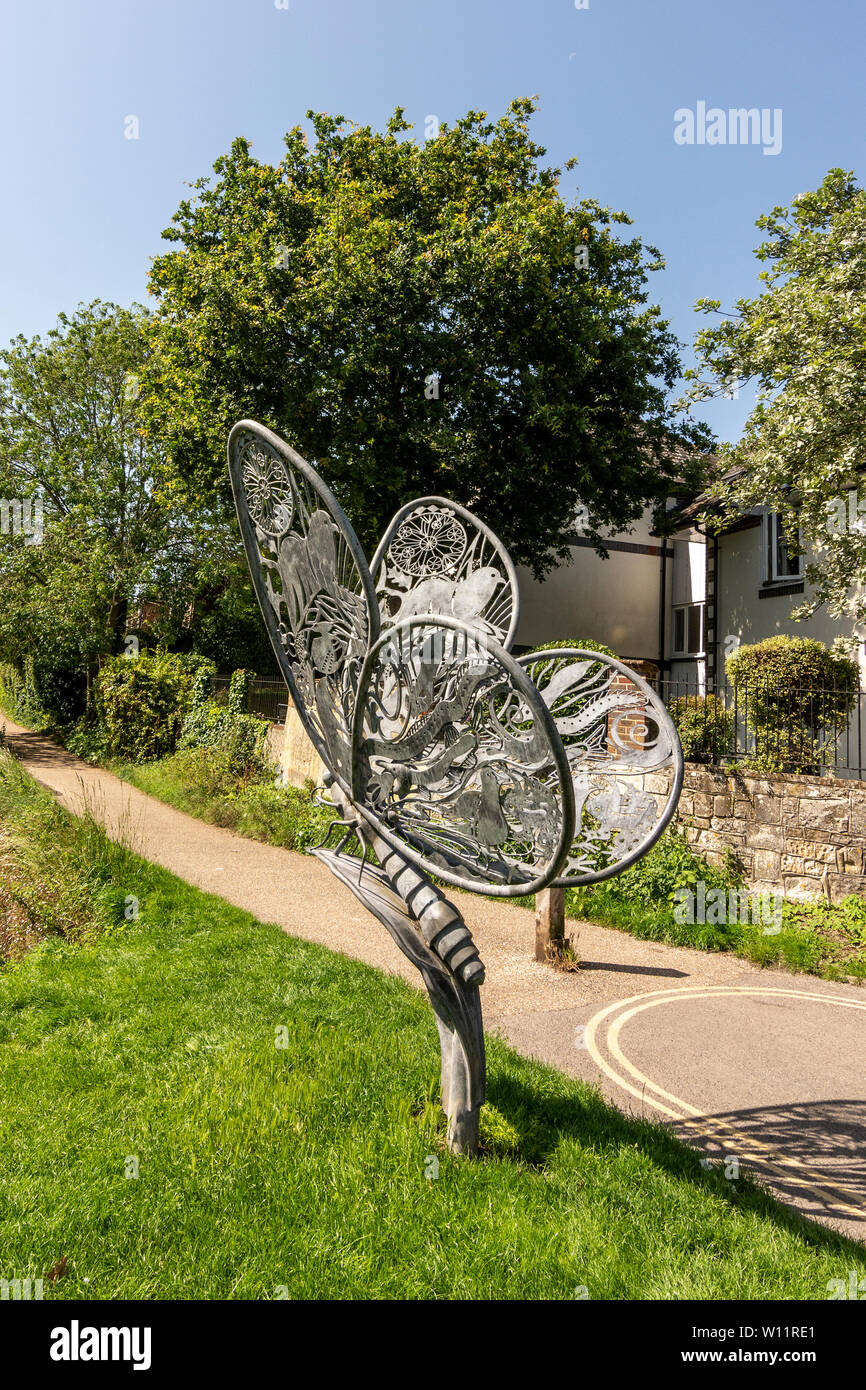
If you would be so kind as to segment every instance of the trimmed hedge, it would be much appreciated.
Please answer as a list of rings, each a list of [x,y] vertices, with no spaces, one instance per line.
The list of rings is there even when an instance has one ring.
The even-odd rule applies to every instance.
[[[606,645],[589,639],[562,639],[541,644],[532,650],[542,651],[573,648],[597,652],[608,656],[616,660],[621,660],[616,652]]]
[[[783,764],[802,765],[804,759],[820,763],[823,743],[832,743],[845,726],[848,716],[855,706],[859,684],[859,666],[849,658],[836,653],[817,640],[781,635],[750,645],[742,646],[726,660],[726,674],[748,725],[755,735],[756,755],[771,755]]]

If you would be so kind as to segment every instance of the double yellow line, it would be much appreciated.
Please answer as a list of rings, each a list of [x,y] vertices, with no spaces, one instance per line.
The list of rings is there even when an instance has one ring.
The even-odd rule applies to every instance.
[[[697,986],[673,988],[629,997],[608,1006],[595,1015],[586,1026],[585,1038],[588,1051],[601,1072],[618,1086],[663,1115],[702,1137],[712,1136],[719,1139],[739,1156],[748,1156],[783,1179],[786,1184],[814,1194],[835,1210],[862,1220],[866,1215],[863,1201],[851,1203],[852,1188],[827,1180],[827,1176],[796,1159],[778,1153],[767,1145],[727,1123],[709,1115],[674,1095],[646,1076],[625,1057],[620,1045],[620,1032],[630,1020],[649,1009],[684,1000],[716,999],[727,996],[784,996],[866,1011],[866,1002],[819,992],[758,986]],[[602,1054],[599,1043],[600,1028],[606,1049],[616,1066],[612,1065]]]

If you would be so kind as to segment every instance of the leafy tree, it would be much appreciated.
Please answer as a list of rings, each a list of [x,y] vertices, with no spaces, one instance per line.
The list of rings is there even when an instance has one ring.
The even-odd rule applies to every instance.
[[[0,491],[7,507],[0,544],[0,658],[21,667],[26,654],[32,657],[36,687],[45,706],[64,723],[81,713],[88,673],[93,674],[100,656],[121,650],[132,608],[146,599],[156,600],[163,615],[154,639],[192,642],[196,624],[206,624],[226,590],[232,586],[260,631],[245,568],[241,579],[239,544],[227,524],[204,506],[191,513],[174,492],[157,435],[141,426],[140,384],[151,342],[146,311],[95,302],[61,318],[45,339],[17,337],[0,355]]]
[[[314,143],[297,126],[285,136],[286,155],[276,166],[254,160],[247,140],[238,139],[179,208],[164,236],[177,247],[154,261],[150,280],[160,311],[146,393],[150,419],[165,430],[179,485],[195,500],[226,492],[225,438],[234,421],[248,415],[277,429],[318,464],[370,548],[397,507],[419,493],[445,493],[477,510],[539,576],[564,549],[578,514],[595,540],[601,527],[625,528],[693,467],[678,448],[708,445],[709,431],[673,413],[666,393],[679,375],[677,344],[647,290],[648,273],[663,264],[656,249],[614,236],[613,226],[631,221],[586,199],[567,206],[558,190],[559,171],[539,164],[545,151],[529,139],[530,100],[516,100],[495,124],[475,110],[422,145],[404,137],[411,127],[398,107],[383,133],[310,111]]]
[[[795,537],[799,524],[803,546],[808,550],[805,572],[815,594],[796,611],[805,618],[825,602],[831,615],[866,618],[866,591],[851,587],[866,584],[866,497],[849,502],[849,490],[857,490],[866,458],[866,195],[850,173],[833,168],[816,191],[798,195],[790,208],[777,207],[755,224],[769,235],[756,251],[758,259],[771,264],[759,274],[766,288],[756,298],[738,300],[735,312],[697,336],[701,367],[692,373],[691,399],[703,399],[733,382],[757,381],[759,399],[738,445],[720,451],[725,471],[738,470],[713,489],[727,515],[765,504],[783,515],[787,535]],[[720,300],[701,299],[697,307],[705,313],[720,313]]]

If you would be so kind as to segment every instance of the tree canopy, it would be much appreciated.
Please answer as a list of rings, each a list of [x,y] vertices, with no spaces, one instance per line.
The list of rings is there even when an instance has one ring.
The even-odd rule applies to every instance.
[[[159,440],[141,424],[140,384],[151,342],[147,312],[97,301],[61,318],[45,338],[18,336],[0,355],[0,489],[9,515],[0,538],[0,659],[19,665],[26,654],[34,657],[38,688],[58,715],[72,717],[80,707],[87,673],[102,654],[122,649],[132,603],[157,602],[163,640],[177,641],[196,616],[205,629],[226,590],[234,584],[234,605],[260,630],[245,569],[231,557],[235,539],[224,520],[203,506],[193,513],[176,499]]]
[[[542,167],[544,152],[528,135],[533,102],[523,99],[495,123],[474,110],[421,145],[405,136],[411,128],[399,107],[383,133],[311,111],[313,142],[297,126],[285,136],[285,155],[277,165],[259,162],[240,138],[179,207],[165,235],[176,247],[153,261],[150,287],[158,302],[154,348],[144,388],[151,427],[163,431],[178,488],[196,500],[227,494],[224,455],[226,434],[237,419],[250,416],[274,428],[319,466],[369,548],[397,507],[418,494],[444,494],[474,509],[500,533],[515,557],[541,574],[560,556],[580,514],[585,535],[626,527],[694,467],[681,452],[708,445],[708,431],[672,409],[668,395],[680,372],[676,341],[648,293],[648,274],[662,264],[658,252],[637,239],[619,240],[613,229],[631,219],[586,199],[567,206],[558,189],[560,170]]]
[[[833,168],[816,191],[800,194],[789,207],[776,207],[755,224],[768,235],[755,251],[758,259],[770,265],[759,274],[766,288],[755,298],[738,300],[734,311],[697,336],[700,367],[693,373],[692,398],[702,399],[733,382],[757,381],[758,399],[740,442],[719,452],[729,476],[713,490],[727,515],[765,504],[784,516],[786,535],[794,537],[799,526],[803,544],[815,547],[804,570],[815,594],[796,611],[805,617],[825,602],[832,615],[866,618],[866,533],[866,493],[863,486],[866,440],[866,196],[851,173]],[[721,313],[721,301],[704,299],[697,304],[704,313]]]

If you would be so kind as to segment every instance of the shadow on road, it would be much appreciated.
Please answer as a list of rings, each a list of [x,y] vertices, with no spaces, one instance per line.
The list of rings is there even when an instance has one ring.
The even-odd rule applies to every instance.
[[[671,978],[689,978],[689,972],[671,968],[653,967],[619,963],[586,961],[580,960],[580,970],[597,970],[612,973],[623,973],[648,976]]]
[[[794,1164],[788,1177],[776,1169],[771,1176],[773,1187],[785,1200],[795,1200],[806,1215],[857,1222],[857,1216],[836,1211],[830,1198],[834,1197],[862,1210],[863,1233],[866,1237],[866,1100],[838,1099],[712,1113],[711,1117]],[[730,1155],[761,1177],[762,1169],[749,1150],[737,1155],[735,1141],[727,1145],[710,1136],[703,1143],[687,1127],[672,1123],[672,1129],[700,1148],[716,1163]],[[827,1199],[813,1188],[822,1182],[834,1184]]]

